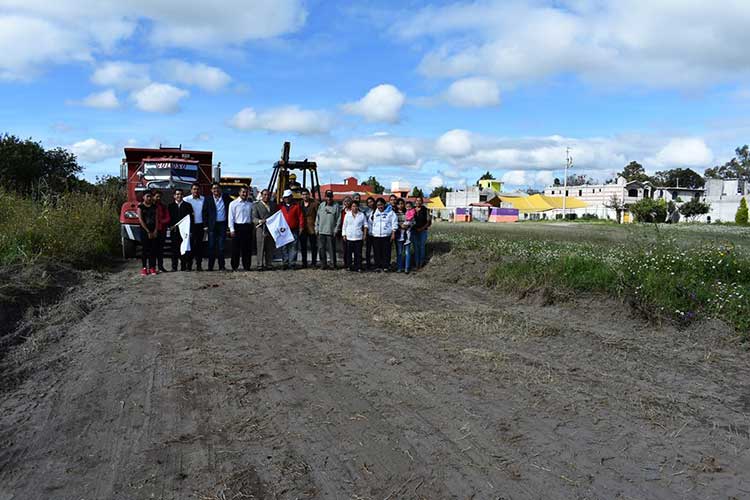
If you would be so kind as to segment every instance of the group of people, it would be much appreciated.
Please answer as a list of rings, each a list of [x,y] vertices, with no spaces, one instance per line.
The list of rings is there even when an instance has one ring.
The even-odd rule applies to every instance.
[[[284,270],[297,268],[297,254],[301,251],[301,267],[318,267],[318,256],[321,269],[337,269],[337,253],[343,254],[343,266],[351,271],[406,272],[421,268],[425,263],[425,248],[431,217],[422,197],[417,197],[413,203],[390,194],[389,199],[368,197],[363,204],[359,194],[344,199],[342,204],[333,201],[333,191],[326,191],[324,200],[319,204],[305,187],[301,189],[302,200],[296,201],[291,190],[286,190],[279,205],[271,200],[270,191],[263,189],[258,200],[253,200],[248,187],[243,186],[234,200],[222,192],[219,183],[213,183],[210,196],[201,196],[199,184],[193,184],[188,196],[179,188],[174,190],[174,200],[166,206],[161,201],[162,193],[157,190],[145,193],[137,211],[142,231],[142,276],[167,271],[164,266],[164,246],[168,229],[171,236],[171,271],[203,270],[203,259],[207,258],[207,270],[225,270],[225,247],[227,235],[232,238],[230,264],[232,270],[250,270],[253,244],[256,249],[256,270],[272,270],[273,251],[277,247],[266,221],[280,211],[294,239],[279,249]],[[182,239],[176,225],[186,217],[190,217],[190,250],[184,254],[180,252]],[[392,267],[394,248],[396,260]]]

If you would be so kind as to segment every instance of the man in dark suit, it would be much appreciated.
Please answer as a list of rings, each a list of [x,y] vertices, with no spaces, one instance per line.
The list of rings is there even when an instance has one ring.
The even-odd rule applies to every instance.
[[[180,248],[182,240],[177,224],[186,216],[190,216],[192,225],[193,221],[193,209],[191,204],[183,200],[184,191],[180,188],[174,190],[174,201],[168,205],[168,209],[170,217],[171,227],[170,225],[172,257],[172,271],[177,271],[178,259],[180,263],[180,271],[186,271],[189,257],[188,254],[180,255]]]
[[[224,252],[227,230],[229,205],[232,200],[228,195],[222,194],[220,185],[214,182],[211,187],[212,195],[207,197],[203,205],[203,221],[208,233],[208,270],[213,271],[215,261],[218,259],[218,266],[219,270],[225,270],[225,263]]]

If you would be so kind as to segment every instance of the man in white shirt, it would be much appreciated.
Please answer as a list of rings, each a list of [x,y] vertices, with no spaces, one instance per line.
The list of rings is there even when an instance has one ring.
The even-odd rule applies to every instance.
[[[237,270],[241,259],[243,269],[248,272],[251,267],[251,255],[253,227],[252,222],[252,210],[253,202],[249,200],[249,191],[246,186],[242,186],[239,193],[239,197],[232,201],[229,206],[229,215],[228,213],[230,235],[233,240],[231,255],[231,267],[233,271]]]
[[[349,212],[345,214],[342,229],[342,237],[346,247],[346,251],[348,256],[349,270],[352,271],[362,272],[362,249],[363,241],[366,237],[368,229],[368,225],[366,217],[360,212],[356,204],[352,204]]]
[[[199,183],[194,183],[191,187],[191,195],[187,197],[184,201],[188,202],[193,208],[193,219],[191,223],[190,254],[187,263],[187,270],[192,272],[193,262],[194,260],[197,267],[197,271],[202,271],[203,245],[204,234],[203,207],[205,199],[200,193],[201,189]]]

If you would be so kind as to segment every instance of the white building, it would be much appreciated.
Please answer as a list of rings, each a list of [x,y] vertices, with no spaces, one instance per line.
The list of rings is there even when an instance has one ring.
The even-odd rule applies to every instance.
[[[741,199],[750,194],[750,184],[744,180],[738,179],[723,180],[721,179],[707,179],[705,190],[705,200],[710,206],[710,210],[708,215],[704,220],[712,222],[733,222]]]
[[[464,208],[468,207],[472,204],[488,202],[499,194],[492,189],[481,188],[476,186],[471,186],[462,191],[446,192],[446,209]]]
[[[667,202],[672,201],[679,203],[688,201],[693,198],[702,199],[704,190],[701,188],[657,187],[648,181],[628,181],[623,177],[618,177],[615,183],[590,185],[568,186],[567,190],[562,186],[550,186],[544,189],[544,194],[550,196],[564,196],[575,197],[588,204],[587,209],[578,209],[574,211],[580,216],[587,214],[594,214],[601,218],[618,219],[618,211],[610,207],[615,206],[614,199],[620,205],[626,207],[644,198],[663,199]]]

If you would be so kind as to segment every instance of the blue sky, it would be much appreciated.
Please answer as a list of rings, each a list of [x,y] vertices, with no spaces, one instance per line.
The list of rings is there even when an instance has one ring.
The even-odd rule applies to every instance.
[[[604,180],[634,159],[651,171],[675,167],[703,169],[730,159],[735,147],[749,141],[750,86],[746,85],[750,64],[744,49],[750,45],[750,2],[735,0],[707,2],[624,0],[405,2],[221,0],[208,7],[196,0],[86,1],[0,0],[0,130],[73,150],[85,167],[85,177],[117,173],[123,146],[181,145],[186,148],[209,149],[228,173],[251,175],[263,186],[284,140],[292,140],[292,157],[316,159],[324,182],[373,175],[386,184],[399,179],[424,188],[472,182],[487,169],[513,187],[540,187],[562,173],[566,147],[571,147],[576,171]]]

